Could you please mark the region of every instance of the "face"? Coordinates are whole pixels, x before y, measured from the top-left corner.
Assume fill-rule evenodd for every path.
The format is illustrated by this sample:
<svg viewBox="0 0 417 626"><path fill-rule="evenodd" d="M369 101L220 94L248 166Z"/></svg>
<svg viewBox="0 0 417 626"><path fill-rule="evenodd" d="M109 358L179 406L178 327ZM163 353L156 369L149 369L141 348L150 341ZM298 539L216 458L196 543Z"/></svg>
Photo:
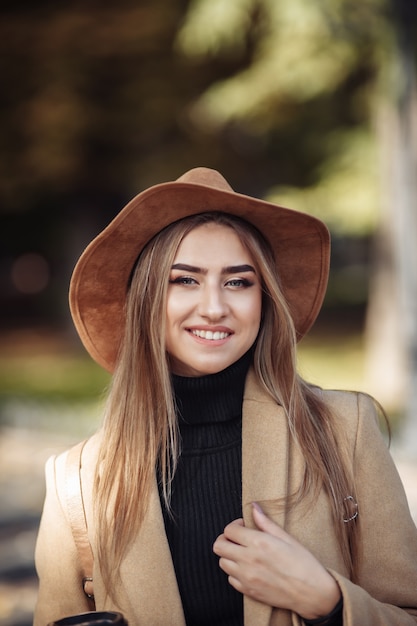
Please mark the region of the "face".
<svg viewBox="0 0 417 626"><path fill-rule="evenodd" d="M260 327L262 299L261 282L252 258L233 229L223 225L209 223L197 227L186 236L179 247L170 273L166 317L166 345L173 373L183 376L198 376L217 373L238 360L254 343Z"/></svg>

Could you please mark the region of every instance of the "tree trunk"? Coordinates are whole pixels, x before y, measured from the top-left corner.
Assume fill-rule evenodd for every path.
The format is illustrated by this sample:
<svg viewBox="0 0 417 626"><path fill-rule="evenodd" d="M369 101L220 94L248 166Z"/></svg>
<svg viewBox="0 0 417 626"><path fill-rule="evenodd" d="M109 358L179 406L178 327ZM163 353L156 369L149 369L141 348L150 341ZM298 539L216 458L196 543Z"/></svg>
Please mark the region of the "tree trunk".
<svg viewBox="0 0 417 626"><path fill-rule="evenodd" d="M368 364L385 389L382 395L393 394L394 403L404 415L402 426L401 447L407 455L417 459L417 97L413 43L411 35L412 22L399 24L397 48L392 57L392 64L385 78L386 94L380 107L377 126L381 147L383 211L376 269L369 307L368 326ZM387 397L380 398L391 408Z"/></svg>

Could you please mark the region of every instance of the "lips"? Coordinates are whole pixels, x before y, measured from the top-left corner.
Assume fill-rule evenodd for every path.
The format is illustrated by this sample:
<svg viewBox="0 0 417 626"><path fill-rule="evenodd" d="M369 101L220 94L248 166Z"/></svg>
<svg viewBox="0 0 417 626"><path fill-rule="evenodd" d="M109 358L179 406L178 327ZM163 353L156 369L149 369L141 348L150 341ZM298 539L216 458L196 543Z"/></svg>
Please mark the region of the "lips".
<svg viewBox="0 0 417 626"><path fill-rule="evenodd" d="M216 330L216 331L209 330L195 329L191 329L190 331L193 335L203 339L216 341L225 339L232 334L229 332Z"/></svg>

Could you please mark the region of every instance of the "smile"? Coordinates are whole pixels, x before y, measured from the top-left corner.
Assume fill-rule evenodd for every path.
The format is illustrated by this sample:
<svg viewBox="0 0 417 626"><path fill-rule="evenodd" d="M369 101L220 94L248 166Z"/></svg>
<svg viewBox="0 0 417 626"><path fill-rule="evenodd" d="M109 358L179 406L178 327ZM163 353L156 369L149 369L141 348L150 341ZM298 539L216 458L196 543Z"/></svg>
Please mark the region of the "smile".
<svg viewBox="0 0 417 626"><path fill-rule="evenodd" d="M198 337L208 340L219 340L227 338L231 333L224 332L220 331L200 330L191 330L191 334L192 334Z"/></svg>

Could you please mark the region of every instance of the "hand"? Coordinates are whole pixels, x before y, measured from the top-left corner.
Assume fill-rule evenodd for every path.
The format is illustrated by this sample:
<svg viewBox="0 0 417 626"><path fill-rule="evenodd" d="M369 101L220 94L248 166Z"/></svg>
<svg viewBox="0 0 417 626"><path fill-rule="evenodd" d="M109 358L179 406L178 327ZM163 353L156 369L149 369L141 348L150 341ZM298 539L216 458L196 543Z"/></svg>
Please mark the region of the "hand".
<svg viewBox="0 0 417 626"><path fill-rule="evenodd" d="M228 574L229 583L238 591L256 600L272 606L286 609L296 612L304 619L315 619L330 613L342 595L335 580L313 555L279 526L266 516L258 504L254 503L252 510L253 518L257 529L246 528L242 519L235 520L228 525L214 543L213 550L220 557L219 564L222 570Z"/></svg>

